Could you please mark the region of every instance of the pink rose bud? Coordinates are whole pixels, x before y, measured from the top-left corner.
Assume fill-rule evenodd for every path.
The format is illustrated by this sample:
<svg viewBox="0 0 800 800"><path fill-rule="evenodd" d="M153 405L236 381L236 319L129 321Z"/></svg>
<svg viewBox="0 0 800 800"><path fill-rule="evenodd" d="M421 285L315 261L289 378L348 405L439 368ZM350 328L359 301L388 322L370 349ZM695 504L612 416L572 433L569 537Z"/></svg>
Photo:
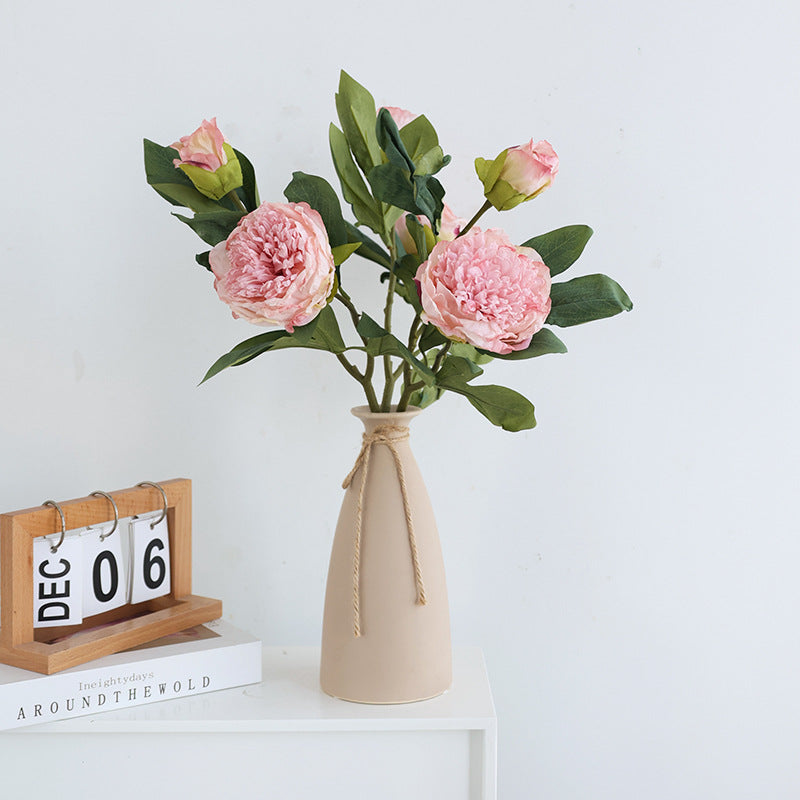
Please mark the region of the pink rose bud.
<svg viewBox="0 0 800 800"><path fill-rule="evenodd" d="M532 139L526 144L508 148L490 162L478 157L475 162L476 171L484 186L484 195L499 210L508 210L523 202L536 197L550 185L558 171L559 164L558 157L550 144L544 140L534 143Z"/></svg>
<svg viewBox="0 0 800 800"><path fill-rule="evenodd" d="M447 337L495 353L504 354L527 348L534 334L542 328L551 308L550 291L550 271L536 251L527 247L515 247L501 229L489 229L485 233L474 227L470 232L452 241L442 241L436 244L427 261L420 265L416 274L423 310L422 319L433 324Z"/></svg>
<svg viewBox="0 0 800 800"><path fill-rule="evenodd" d="M256 325L277 325L292 333L295 327L307 324L326 306L334 287L335 273L334 261L325 227L320 214L306 203L263 203L259 208L243 217L229 237L211 250L209 260L215 279L214 285L220 299L229 305L235 318L242 318Z"/></svg>
<svg viewBox="0 0 800 800"><path fill-rule="evenodd" d="M231 146L226 142L216 123L216 117L210 121L204 120L198 129L188 136L182 137L170 146L179 152L179 157L172 162L185 173L200 192L211 199L218 200L243 184L241 166Z"/></svg>
<svg viewBox="0 0 800 800"><path fill-rule="evenodd" d="M403 127L418 117L419 115L398 107L384 106L384 108L389 112L398 128L398 129Z"/></svg>
<svg viewBox="0 0 800 800"><path fill-rule="evenodd" d="M443 210L440 225L438 240L445 240L449 241L455 239L462 227L466 224L467 220L456 216L447 204L443 204ZM407 254L417 254L416 244L408 230L405 213L395 223L394 229ZM437 239L433 234L430 222L424 215L418 215L417 219L426 229L425 233L428 244L428 252L432 249Z"/></svg>

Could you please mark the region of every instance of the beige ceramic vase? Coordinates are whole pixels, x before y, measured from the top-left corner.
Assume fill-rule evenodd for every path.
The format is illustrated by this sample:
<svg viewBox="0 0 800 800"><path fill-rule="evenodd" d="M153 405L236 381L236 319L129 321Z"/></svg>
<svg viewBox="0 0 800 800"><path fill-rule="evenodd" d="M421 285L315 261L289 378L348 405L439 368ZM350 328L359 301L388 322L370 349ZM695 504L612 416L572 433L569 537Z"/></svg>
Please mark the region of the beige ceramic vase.
<svg viewBox="0 0 800 800"><path fill-rule="evenodd" d="M408 441L408 424L421 410L413 407L406 412L374 413L361 406L351 412L365 424L364 444L346 490L334 538L328 576L322 636L321 689L334 697L357 702L381 704L411 702L434 697L449 689L452 678L449 613L443 559L431 503Z"/></svg>

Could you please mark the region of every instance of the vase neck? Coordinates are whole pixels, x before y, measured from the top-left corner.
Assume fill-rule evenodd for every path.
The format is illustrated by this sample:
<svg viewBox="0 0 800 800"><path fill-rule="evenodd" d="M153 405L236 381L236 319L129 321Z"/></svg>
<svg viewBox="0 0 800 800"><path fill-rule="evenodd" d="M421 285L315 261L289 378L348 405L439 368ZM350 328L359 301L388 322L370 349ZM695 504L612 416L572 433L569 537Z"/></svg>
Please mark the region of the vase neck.
<svg viewBox="0 0 800 800"><path fill-rule="evenodd" d="M414 418L421 413L421 409L412 407L405 411L401 412L392 411L388 412L371 412L368 407L363 406L352 409L351 413L362 421L367 435L371 434L378 428L382 426L387 426L407 429Z"/></svg>

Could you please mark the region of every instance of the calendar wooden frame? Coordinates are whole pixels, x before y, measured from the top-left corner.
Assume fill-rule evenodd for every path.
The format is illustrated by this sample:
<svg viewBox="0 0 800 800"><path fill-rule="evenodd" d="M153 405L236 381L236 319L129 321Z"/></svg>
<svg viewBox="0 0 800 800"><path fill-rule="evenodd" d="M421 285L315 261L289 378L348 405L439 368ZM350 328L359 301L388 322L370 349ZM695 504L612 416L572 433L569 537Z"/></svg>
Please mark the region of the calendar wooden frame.
<svg viewBox="0 0 800 800"><path fill-rule="evenodd" d="M171 592L165 596L135 604L130 604L87 618L79 625L34 629L33 596L33 538L61 532L61 519L56 508L45 506L0 514L0 662L46 674L50 674L222 617L222 601L191 594L191 480L174 479L158 483L166 493L170 552ZM108 499L102 496L90 496L60 503L66 519L66 530L72 530L109 521L114 517ZM120 519L163 509L163 499L156 487L136 487L110 492L117 506Z"/></svg>

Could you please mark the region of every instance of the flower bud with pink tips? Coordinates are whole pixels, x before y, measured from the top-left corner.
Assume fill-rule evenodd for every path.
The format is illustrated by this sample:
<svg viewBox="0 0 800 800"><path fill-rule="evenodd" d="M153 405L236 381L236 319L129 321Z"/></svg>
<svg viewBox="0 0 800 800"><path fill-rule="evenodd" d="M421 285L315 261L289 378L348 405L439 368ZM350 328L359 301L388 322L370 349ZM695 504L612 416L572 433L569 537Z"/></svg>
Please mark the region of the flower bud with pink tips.
<svg viewBox="0 0 800 800"><path fill-rule="evenodd" d="M399 107L385 106L384 107L390 114L393 120L399 129L403 127L419 117L420 115Z"/></svg>
<svg viewBox="0 0 800 800"><path fill-rule="evenodd" d="M181 169L189 178L197 190L207 197L218 200L243 185L241 165L233 149L225 140L216 123L216 118L204 120L198 129L170 146L178 151L179 157L173 161L174 166Z"/></svg>
<svg viewBox="0 0 800 800"><path fill-rule="evenodd" d="M429 220L423 215L418 215L417 219L425 229L426 242L429 253L438 240L450 241L456 238L466 224L467 220L456 216L450 207L445 203L443 207L438 236L434 236ZM402 214L395 224L394 229L406 252L410 254L417 254L416 244L408 230L406 215Z"/></svg>
<svg viewBox="0 0 800 800"><path fill-rule="evenodd" d="M531 139L528 143L505 149L492 162L481 158L475 160L476 171L484 186L484 193L488 201L498 210L508 210L523 202L534 198L550 186L558 171L559 163L558 157L551 145L545 139L536 143Z"/></svg>

